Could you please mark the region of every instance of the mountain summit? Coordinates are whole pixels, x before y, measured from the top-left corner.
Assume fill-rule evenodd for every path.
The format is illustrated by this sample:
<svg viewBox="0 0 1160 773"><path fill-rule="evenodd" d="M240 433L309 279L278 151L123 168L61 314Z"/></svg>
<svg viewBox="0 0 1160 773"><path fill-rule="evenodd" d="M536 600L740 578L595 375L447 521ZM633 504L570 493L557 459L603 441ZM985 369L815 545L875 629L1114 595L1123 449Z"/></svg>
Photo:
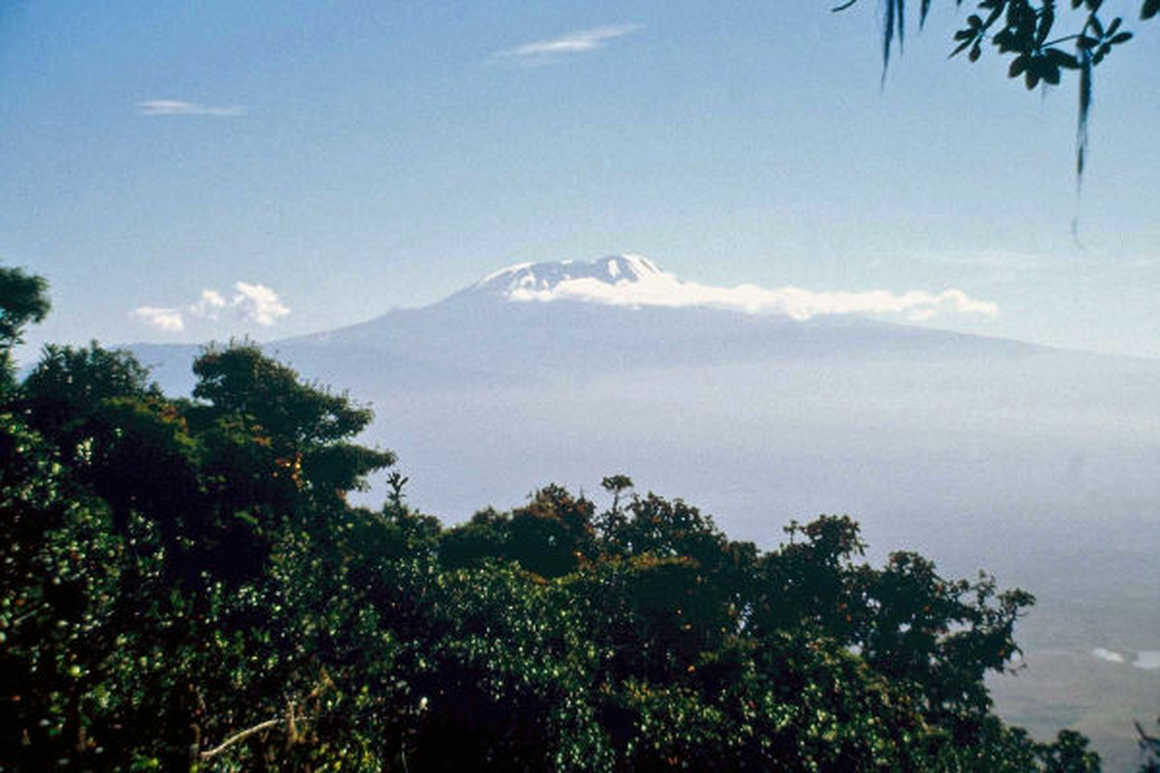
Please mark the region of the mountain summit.
<svg viewBox="0 0 1160 773"><path fill-rule="evenodd" d="M862 359L887 356L919 361L1019 355L1037 347L904 324L951 314L989 316L999 313L994 303L969 297L962 290L812 290L791 286L768 288L749 283L726 287L681 279L640 254L619 254L588 261L523 263L500 269L439 302L414 308L394 309L378 317L343 328L280 340L268 346L310 377L343 384L372 396L381 393L388 366L392 385L420 389L441 389L462 383L506 385L534 380L564 382L644 369L705 368L730 364ZM182 394L192 386L188 365L198 349L192 346L172 348L145 345L134 348L165 386Z"/></svg>
<svg viewBox="0 0 1160 773"><path fill-rule="evenodd" d="M708 285L682 279L659 268L651 259L635 254L621 254L587 262L567 261L517 264L495 272L445 300L454 304L503 302L514 303L565 301L638 309L645 307L687 308L697 307L732 311L752 315L780 316L802 321L821 315L869 314L919 323L943 314L962 314L993 317L1000 313L995 303L971 297L961 290L950 287L939 292L912 289L901 293L880 289L857 291L815 291L793 286L766 288L747 283L731 287Z"/></svg>
<svg viewBox="0 0 1160 773"><path fill-rule="evenodd" d="M508 301L542 301L562 299L581 300L601 300L618 305L612 298L638 296L647 288L657 295L683 284L673 275L663 271L653 262L644 256L633 254L610 255L593 261L561 261L517 264L498 270L447 299L483 298Z"/></svg>

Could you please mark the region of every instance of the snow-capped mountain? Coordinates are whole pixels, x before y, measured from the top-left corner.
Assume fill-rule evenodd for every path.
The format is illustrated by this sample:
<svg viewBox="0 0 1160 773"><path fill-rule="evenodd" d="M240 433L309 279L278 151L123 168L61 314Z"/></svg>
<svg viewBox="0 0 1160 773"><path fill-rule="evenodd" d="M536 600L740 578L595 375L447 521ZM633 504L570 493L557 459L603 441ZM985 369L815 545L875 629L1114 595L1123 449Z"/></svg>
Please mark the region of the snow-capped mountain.
<svg viewBox="0 0 1160 773"><path fill-rule="evenodd" d="M969 297L966 293L953 288L935 292L913 289L899 294L881 289L861 292L819 292L792 286L765 289L748 283L726 288L682 280L642 255L622 254L587 262L567 261L518 264L495 272L447 299L451 303L504 301L509 302L537 302L570 301L622 307L711 308L754 314L780 315L801 321L822 315L849 314L873 314L902 317L911 321L923 321L940 314L966 314L992 317L999 313L994 303Z"/></svg>
<svg viewBox="0 0 1160 773"><path fill-rule="evenodd" d="M374 319L345 328L275 342L268 347L308 375L373 397L386 388L424 389L541 384L578 384L611 375L675 368L703 368L746 364L868 360L875 357L939 360L976 356L1008 358L1039 350L1028 345L899 324L895 320L939 314L990 314L993 306L956 291L891 293L883 291L833 293L813 292L799 288L719 287L682 280L645 257L624 253L595 260L520 264L496 271L443 300L421 308L396 309ZM186 391L192 384L185 361L175 370L167 365L180 361L157 353L172 350L138 347L165 386Z"/></svg>
<svg viewBox="0 0 1160 773"><path fill-rule="evenodd" d="M626 253L590 261L521 264L494 272L438 303L416 309L398 309L354 326L270 343L266 349L308 377L374 403L381 418L371 436L394 450L432 486L425 504L447 515L496 499L498 492L554 478L583 482L615 469L699 484L687 496L714 491L752 523L750 483L776 480L783 513L921 506L933 496L957 491L964 502L1010 490L1072 504L1087 475L1076 473L1099 467L1123 485L1108 496L1146 490L1144 501L1160 502L1160 480L1153 473L1160 457L1160 363L1068 352L1017 342L897 324L889 314L988 313L989 305L953 290L817 294L798 288L717 287L681 280L648 258ZM136 353L169 392L189 394L194 346L136 346ZM443 463L449 452L471 462L449 468ZM1092 445L1128 451L1093 456ZM575 441L553 446L565 427ZM446 496L465 484L464 496Z"/></svg>
<svg viewBox="0 0 1160 773"><path fill-rule="evenodd" d="M605 285L610 287L666 285L678 281L674 276L663 271L649 259L635 254L612 255L589 262L565 261L516 264L494 272L456 294L451 298L484 297L506 300L524 300L534 298L539 294L559 292L561 287L568 288Z"/></svg>

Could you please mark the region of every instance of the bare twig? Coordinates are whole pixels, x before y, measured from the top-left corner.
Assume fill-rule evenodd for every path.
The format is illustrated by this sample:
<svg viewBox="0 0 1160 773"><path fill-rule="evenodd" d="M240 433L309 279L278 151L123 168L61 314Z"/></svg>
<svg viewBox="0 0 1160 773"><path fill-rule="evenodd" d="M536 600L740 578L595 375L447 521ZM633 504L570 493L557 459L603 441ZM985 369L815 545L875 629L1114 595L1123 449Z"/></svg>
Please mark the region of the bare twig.
<svg viewBox="0 0 1160 773"><path fill-rule="evenodd" d="M276 726L286 721L286 718L275 718L263 722L239 732L223 741L219 746L200 752L200 759L205 760L213 758L230 747L254 734ZM297 722L304 722L311 721L311 717L297 717L292 719Z"/></svg>

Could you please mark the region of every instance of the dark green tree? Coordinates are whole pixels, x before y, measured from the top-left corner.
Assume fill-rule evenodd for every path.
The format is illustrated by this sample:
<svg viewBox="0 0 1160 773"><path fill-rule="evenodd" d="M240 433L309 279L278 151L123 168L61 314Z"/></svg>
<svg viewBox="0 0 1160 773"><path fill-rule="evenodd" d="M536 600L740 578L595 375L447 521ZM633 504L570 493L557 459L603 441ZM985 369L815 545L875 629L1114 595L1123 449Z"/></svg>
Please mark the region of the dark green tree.
<svg viewBox="0 0 1160 773"><path fill-rule="evenodd" d="M21 269L0 266L0 394L12 387L11 349L22 342L22 331L27 324L41 322L51 308L47 292L48 284L44 278L28 274Z"/></svg>
<svg viewBox="0 0 1160 773"><path fill-rule="evenodd" d="M49 347L24 384L7 392L0 418L0 766L6 770L422 771L431 770L930 770L1091 771L1099 765L1082 736L1065 731L1051 744L1037 743L993 715L983 676L1009 663L1016 619L1033 599L1020 591L999 592L991 579L946 580L920 555L898 552L880 569L859 562L863 546L856 523L843 515L789 526L789 542L770 552L730 539L697 507L651 494L620 500L632 481L611 476L612 508L598 515L588 499L551 484L509 513L486 510L450 531L406 503L401 473L389 478L391 494L380 511L350 505L346 495L394 457L353 443L371 414L245 345L211 350L198 360L194 401L161 395L131 356L92 347Z"/></svg>

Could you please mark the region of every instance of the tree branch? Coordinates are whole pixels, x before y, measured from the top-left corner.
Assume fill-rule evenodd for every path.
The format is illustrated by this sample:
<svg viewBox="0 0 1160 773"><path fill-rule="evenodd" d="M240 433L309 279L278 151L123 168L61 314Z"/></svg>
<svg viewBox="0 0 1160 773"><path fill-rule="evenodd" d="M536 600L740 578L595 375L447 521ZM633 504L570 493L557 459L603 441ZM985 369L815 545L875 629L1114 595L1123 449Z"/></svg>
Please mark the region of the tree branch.
<svg viewBox="0 0 1160 773"><path fill-rule="evenodd" d="M220 745L211 749L199 752L200 759L205 760L211 759L237 743L244 740L254 734L276 726L285 721L285 718L275 718L263 722L239 732L223 741ZM294 720L304 722L314 719L309 717L298 717Z"/></svg>

